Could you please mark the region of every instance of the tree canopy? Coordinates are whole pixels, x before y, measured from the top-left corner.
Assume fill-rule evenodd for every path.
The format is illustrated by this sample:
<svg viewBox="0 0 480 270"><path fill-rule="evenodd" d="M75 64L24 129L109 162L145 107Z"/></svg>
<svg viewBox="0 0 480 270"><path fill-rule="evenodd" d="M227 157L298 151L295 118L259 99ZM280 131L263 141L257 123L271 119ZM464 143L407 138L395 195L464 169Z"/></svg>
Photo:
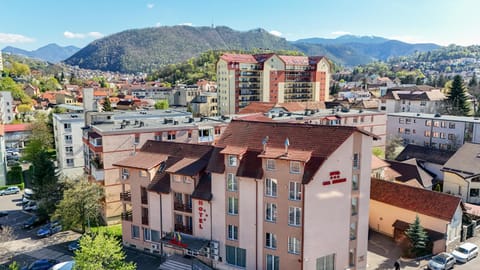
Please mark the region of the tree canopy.
<svg viewBox="0 0 480 270"><path fill-rule="evenodd" d="M169 108L169 105L168 100L160 100L156 102L154 106L156 110L157 109L162 109L164 110Z"/></svg>
<svg viewBox="0 0 480 270"><path fill-rule="evenodd" d="M421 226L419 217L417 215L414 222L413 222L405 232L406 235L409 239L411 243L411 250L412 254L416 256L423 255L426 251L427 246L429 239L428 241L428 236L426 232L422 226Z"/></svg>
<svg viewBox="0 0 480 270"><path fill-rule="evenodd" d="M452 83L448 90L447 97L448 109L449 109L448 113L453 115L464 116L471 116L471 106L469 101L468 101L466 89L464 85L462 77L459 75L455 75Z"/></svg>

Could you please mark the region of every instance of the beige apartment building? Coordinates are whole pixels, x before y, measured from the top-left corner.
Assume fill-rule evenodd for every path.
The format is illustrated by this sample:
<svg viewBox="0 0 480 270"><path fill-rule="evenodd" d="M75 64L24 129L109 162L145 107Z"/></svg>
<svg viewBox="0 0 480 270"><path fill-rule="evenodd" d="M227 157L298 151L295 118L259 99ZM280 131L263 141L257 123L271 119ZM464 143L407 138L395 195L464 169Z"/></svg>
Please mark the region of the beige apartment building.
<svg viewBox="0 0 480 270"><path fill-rule="evenodd" d="M122 190L122 184L119 169L112 164L133 155L149 140L164 141L171 141L198 144L212 144L226 127L227 123L220 119L213 119L193 118L190 113L184 111L166 110L151 111L87 113L86 122L87 127L83 129L84 157L85 171L91 181L101 184L104 188L105 196L105 204L103 216L108 224L119 223L123 208L119 195Z"/></svg>
<svg viewBox="0 0 480 270"><path fill-rule="evenodd" d="M321 56L287 56L271 53L267 54L223 54L217 63L217 89L220 114L233 114L249 104L256 101L282 103L293 102L324 101L329 99L330 64L326 58Z"/></svg>
<svg viewBox="0 0 480 270"><path fill-rule="evenodd" d="M198 145L170 142L149 141L134 155L112 163L118 167L123 204L123 244L154 253L189 255L217 269L366 269L371 153L372 140L378 138L356 127L263 122L240 120L232 120L214 146Z"/></svg>

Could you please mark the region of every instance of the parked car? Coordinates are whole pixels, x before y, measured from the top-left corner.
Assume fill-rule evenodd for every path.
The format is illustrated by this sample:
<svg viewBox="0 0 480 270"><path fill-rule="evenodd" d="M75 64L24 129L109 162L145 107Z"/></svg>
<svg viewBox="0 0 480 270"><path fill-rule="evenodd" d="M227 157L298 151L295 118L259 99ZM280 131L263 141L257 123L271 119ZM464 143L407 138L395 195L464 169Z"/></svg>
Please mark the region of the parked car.
<svg viewBox="0 0 480 270"><path fill-rule="evenodd" d="M9 214L8 211L0 211L0 217L3 217L8 215Z"/></svg>
<svg viewBox="0 0 480 270"><path fill-rule="evenodd" d="M47 221L46 220L46 219L40 217L36 215L32 216L23 223L23 228L28 229L29 229L42 224Z"/></svg>
<svg viewBox="0 0 480 270"><path fill-rule="evenodd" d="M452 251L452 254L457 262L465 263L474 258L478 256L478 248L475 244L469 243L465 243L454 249L453 253Z"/></svg>
<svg viewBox="0 0 480 270"><path fill-rule="evenodd" d="M14 194L18 194L20 191L20 189L16 186L12 186L0 191L0 196Z"/></svg>
<svg viewBox="0 0 480 270"><path fill-rule="evenodd" d="M47 270L51 268L53 266L59 263L59 261L51 259L41 259L35 261L28 266L22 268L22 270Z"/></svg>
<svg viewBox="0 0 480 270"><path fill-rule="evenodd" d="M24 209L22 210L29 211L36 211L38 209L38 205L37 205L36 201L28 201L27 203L23 204L22 208Z"/></svg>
<svg viewBox="0 0 480 270"><path fill-rule="evenodd" d="M40 237L45 237L50 236L61 231L62 231L62 226L59 221L54 221L47 224L41 228L37 231L37 236Z"/></svg>
<svg viewBox="0 0 480 270"><path fill-rule="evenodd" d="M441 253L431 258L428 263L428 269L433 270L445 270L454 269L455 259L451 254L444 252Z"/></svg>
<svg viewBox="0 0 480 270"><path fill-rule="evenodd" d="M34 193L32 189L26 188L25 187L22 199L22 203L24 204L32 200L33 200Z"/></svg>
<svg viewBox="0 0 480 270"><path fill-rule="evenodd" d="M57 264L53 266L50 270L69 270L73 269L74 265L75 265L75 261L71 260L73 261L68 261Z"/></svg>
<svg viewBox="0 0 480 270"><path fill-rule="evenodd" d="M72 252L74 252L80 249L80 238L72 242L68 245L68 250Z"/></svg>

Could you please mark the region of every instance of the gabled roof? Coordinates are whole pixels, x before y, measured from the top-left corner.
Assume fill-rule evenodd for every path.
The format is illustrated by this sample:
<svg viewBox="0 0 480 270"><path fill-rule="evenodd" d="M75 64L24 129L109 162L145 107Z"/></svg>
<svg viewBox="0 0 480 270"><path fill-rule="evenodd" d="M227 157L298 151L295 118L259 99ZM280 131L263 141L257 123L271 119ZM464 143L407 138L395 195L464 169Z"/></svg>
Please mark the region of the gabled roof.
<svg viewBox="0 0 480 270"><path fill-rule="evenodd" d="M4 131L5 133L12 132L28 131L32 130L32 128L31 124L7 124L5 125L4 126Z"/></svg>
<svg viewBox="0 0 480 270"><path fill-rule="evenodd" d="M375 179L371 179L370 199L380 202L425 215L441 219L447 221L451 221L457 209L461 202L461 198L447 194L409 186L387 181Z"/></svg>
<svg viewBox="0 0 480 270"><path fill-rule="evenodd" d="M287 65L309 65L309 61L308 57L304 56L293 56L279 55L278 57Z"/></svg>
<svg viewBox="0 0 480 270"><path fill-rule="evenodd" d="M397 161L402 161L413 158L416 158L417 160L424 161L436 164L443 165L452 157L455 151L450 151L442 150L431 148L410 144L408 144L396 158Z"/></svg>
<svg viewBox="0 0 480 270"><path fill-rule="evenodd" d="M219 58L228 62L251 63L257 63L257 61L253 55L249 54L233 54L226 53Z"/></svg>
<svg viewBox="0 0 480 270"><path fill-rule="evenodd" d="M444 164L443 170L453 172L465 178L473 177L480 174L480 144L466 143L457 150L457 152Z"/></svg>
<svg viewBox="0 0 480 270"><path fill-rule="evenodd" d="M261 113L266 113L273 109L275 107L275 103L273 102L252 102L240 110L238 114L242 114Z"/></svg>
<svg viewBox="0 0 480 270"><path fill-rule="evenodd" d="M420 185L426 188L431 188L433 184L432 183L434 176L419 166L416 159L412 159L405 161L401 162L389 160L386 161L390 164L391 168L400 174L400 176L396 177L396 180L401 182L406 183L411 180L416 179Z"/></svg>
<svg viewBox="0 0 480 270"><path fill-rule="evenodd" d="M249 152L264 153L263 148L262 141L268 137L268 141L266 145L266 154L271 149L283 149L287 137L290 143L288 150L297 153L310 153L306 160L306 165L304 177L304 182L308 183L326 158L327 158L355 132L360 132L367 135L369 134L355 127L345 126L329 126L287 123L282 122L278 123L237 120L233 119L216 144L216 149L223 149L227 147L243 147L247 149L246 155L249 157L249 161L242 165L242 171L253 171L255 175L260 175L259 170L262 170L261 166L261 162L251 162L252 158ZM224 173L224 157L220 150L216 150L212 156L207 170L211 172L220 173Z"/></svg>
<svg viewBox="0 0 480 270"><path fill-rule="evenodd" d="M125 167L130 168L136 168L140 169L149 170L153 168L166 160L168 156L156 153L136 152L135 155L128 157L113 164L115 166Z"/></svg>

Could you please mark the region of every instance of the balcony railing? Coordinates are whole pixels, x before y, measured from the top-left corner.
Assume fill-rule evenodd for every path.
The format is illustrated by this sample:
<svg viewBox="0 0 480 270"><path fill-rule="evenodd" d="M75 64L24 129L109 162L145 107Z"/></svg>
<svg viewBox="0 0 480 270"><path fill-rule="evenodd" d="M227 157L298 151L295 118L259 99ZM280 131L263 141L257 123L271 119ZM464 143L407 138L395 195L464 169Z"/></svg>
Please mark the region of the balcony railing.
<svg viewBox="0 0 480 270"><path fill-rule="evenodd" d="M180 232L184 233L189 234L191 235L193 231L192 228L193 227L189 227L182 225L184 224L175 224L174 227L176 232Z"/></svg>
<svg viewBox="0 0 480 270"><path fill-rule="evenodd" d="M191 213L192 211L192 206L188 204L184 204L180 202L174 202L174 209L178 211L188 212Z"/></svg>
<svg viewBox="0 0 480 270"><path fill-rule="evenodd" d="M149 225L149 220L148 216L142 216L142 225Z"/></svg>
<svg viewBox="0 0 480 270"><path fill-rule="evenodd" d="M124 201L128 201L131 202L131 192L129 191L127 192L121 192L120 195L120 200Z"/></svg>
<svg viewBox="0 0 480 270"><path fill-rule="evenodd" d="M132 211L126 211L128 212L123 212L121 215L121 219L125 221L131 221L133 220Z"/></svg>

